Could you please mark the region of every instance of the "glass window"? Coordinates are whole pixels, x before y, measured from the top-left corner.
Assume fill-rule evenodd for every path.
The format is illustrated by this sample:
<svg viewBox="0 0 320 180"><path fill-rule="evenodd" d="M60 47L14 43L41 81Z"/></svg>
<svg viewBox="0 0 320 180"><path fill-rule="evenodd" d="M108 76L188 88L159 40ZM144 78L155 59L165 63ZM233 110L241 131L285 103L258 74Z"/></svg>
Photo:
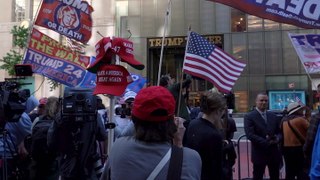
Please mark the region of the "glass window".
<svg viewBox="0 0 320 180"><path fill-rule="evenodd" d="M308 76L306 75L302 75L298 76L287 76L287 88L289 83L294 83L294 88L297 89L302 89L307 90L309 87L309 81L310 83Z"/></svg>
<svg viewBox="0 0 320 180"><path fill-rule="evenodd" d="M240 91L247 90L248 88L248 77L242 73L241 74L241 75L235 83L235 85L233 89L236 91L242 90Z"/></svg>
<svg viewBox="0 0 320 180"><path fill-rule="evenodd" d="M280 90L289 89L289 84L293 83L294 85L294 89L308 89L309 81L307 75L298 75L294 76L267 76L266 79L266 89L269 90Z"/></svg>
<svg viewBox="0 0 320 180"><path fill-rule="evenodd" d="M282 30L289 30L293 29L297 29L299 28L293 25L283 23L281 24Z"/></svg>
<svg viewBox="0 0 320 180"><path fill-rule="evenodd" d="M15 18L16 22L19 22L25 19L26 9L26 4L25 0L16 0L15 13Z"/></svg>
<svg viewBox="0 0 320 180"><path fill-rule="evenodd" d="M246 31L246 20L245 13L236 9L231 8L231 31L234 32L242 32Z"/></svg>
<svg viewBox="0 0 320 180"><path fill-rule="evenodd" d="M246 34L244 33L235 33L233 34L232 35L232 53L235 58L244 62L248 64L247 49L246 43L247 44L246 38ZM247 66L242 73L243 74L247 74L248 72L248 66Z"/></svg>
<svg viewBox="0 0 320 180"><path fill-rule="evenodd" d="M265 52L263 44L264 44L263 37L261 32L256 32L258 33L248 33L248 57L248 63L247 65L249 69L250 74L264 74L265 72Z"/></svg>
<svg viewBox="0 0 320 180"><path fill-rule="evenodd" d="M266 66L266 73L269 74L277 74L282 73L282 53L281 49L282 49L280 40L278 39L281 39L281 32L279 31L275 31L271 32L265 32L265 40Z"/></svg>
<svg viewBox="0 0 320 180"><path fill-rule="evenodd" d="M269 90L276 90L287 89L286 77L284 76L267 76L266 79L266 89Z"/></svg>
<svg viewBox="0 0 320 180"><path fill-rule="evenodd" d="M264 22L264 29L267 30L279 30L280 24L276 22L269 20L265 19Z"/></svg>
<svg viewBox="0 0 320 180"><path fill-rule="evenodd" d="M300 68L299 64L301 64L301 63L295 50L293 47L291 42L288 36L288 31L284 31L286 32L282 32L282 36L283 62L283 73L299 73L299 68ZM297 33L293 31L289 33Z"/></svg>
<svg viewBox="0 0 320 180"><path fill-rule="evenodd" d="M263 75L251 75L248 79L249 83L249 87L248 91L249 93L249 97L248 101L250 105L249 107L253 107L251 106L255 105L255 99L257 94L265 91L265 76Z"/></svg>
<svg viewBox="0 0 320 180"><path fill-rule="evenodd" d="M262 26L263 20L260 18L252 15L248 15L247 19L248 25L248 31L258 31L262 30Z"/></svg>

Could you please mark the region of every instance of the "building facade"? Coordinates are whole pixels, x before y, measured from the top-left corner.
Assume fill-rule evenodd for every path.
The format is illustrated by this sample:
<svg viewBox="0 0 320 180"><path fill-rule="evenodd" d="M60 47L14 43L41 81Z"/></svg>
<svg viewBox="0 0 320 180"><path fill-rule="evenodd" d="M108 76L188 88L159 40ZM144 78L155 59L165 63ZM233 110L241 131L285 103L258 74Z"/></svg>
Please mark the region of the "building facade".
<svg viewBox="0 0 320 180"><path fill-rule="evenodd" d="M121 3L126 6L127 10L125 13L115 12L120 18L117 24L121 37L129 29L132 34L130 39L134 42L135 56L147 65L146 72L146 76L151 84L156 84L157 80L158 67L161 53L160 40L162 37L165 24L165 16L169 2L171 2L169 17L163 56L161 74L168 74L179 79L183 62L185 45L181 46L171 46L178 43L173 39L183 36L187 36L188 28L202 35L223 35L223 49L234 57L247 63L247 66L236 83L233 90L236 102L236 110L240 112L247 112L255 103L256 93L273 91L277 90L281 91L286 90L293 92L300 90L305 92L306 103L311 106L314 102L313 93L312 89L316 89L316 85L318 81L318 75L313 75L309 76L305 71L296 53L288 36L288 32L293 33L319 33L319 30L309 30L296 27L291 25L283 24L249 15L230 7L224 5L203 0L173 0L169 1L157 0L152 1L148 0L117 0L116 3ZM200 92L212 87L206 82L195 80L192 85L191 90L194 100L198 97ZM296 100L291 97L278 95L272 99L276 101L272 103L282 103L281 101L289 101ZM157 44L157 48L149 44ZM154 40L155 36L159 39Z"/></svg>
<svg viewBox="0 0 320 180"><path fill-rule="evenodd" d="M147 66L142 72L123 64L130 72L137 73L147 77L148 83L152 85L157 84L159 64L161 55L161 43L164 31L166 29L166 36L161 65L161 74L169 74L179 82L182 69L185 46L185 40L190 26L193 31L205 36L214 43L218 44L227 52L236 58L248 64L232 90L235 95L236 105L235 109L239 112L247 112L254 104L255 97L258 92L267 92L275 90L301 90L305 92L307 105L312 105L315 101L312 94L319 79L318 75L307 75L286 33L319 33L319 30L303 29L293 26L279 23L249 15L224 5L203 0L112 0L92 0L87 2L94 7L93 18L93 33L86 49L86 55L95 56L94 45L103 36L116 36L130 39L134 44L134 56ZM41 2L40 0L15 0L2 2L0 21L0 37L3 42L0 45L0 60L12 47L12 37L9 32L14 25L20 25L23 20L27 20L32 23ZM200 93L212 87L211 83L201 80L194 80L190 89L190 103L195 104L199 97ZM41 89L35 93L38 98L61 93L61 89L50 93L47 85L42 85L43 77L34 74L32 82L34 82L34 90ZM61 39L58 34L42 28L42 31L57 39ZM0 82L9 75L4 71L0 69ZM168 17L166 26L164 17ZM170 16L165 16L168 10Z"/></svg>

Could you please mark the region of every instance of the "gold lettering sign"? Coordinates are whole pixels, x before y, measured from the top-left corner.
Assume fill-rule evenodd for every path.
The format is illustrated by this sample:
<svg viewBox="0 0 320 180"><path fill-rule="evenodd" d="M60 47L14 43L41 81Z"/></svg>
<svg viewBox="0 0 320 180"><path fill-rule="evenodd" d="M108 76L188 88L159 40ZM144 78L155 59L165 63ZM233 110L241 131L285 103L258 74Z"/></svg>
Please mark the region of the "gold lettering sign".
<svg viewBox="0 0 320 180"><path fill-rule="evenodd" d="M187 37L185 36L181 36L177 37L166 37L164 41L164 46L169 47L183 47L185 46L187 41ZM206 38L209 41L213 43L219 47L223 47L223 34L218 34L216 35L206 35L202 37ZM148 38L147 40L148 44L148 48L160 48L162 44L162 39L161 37L157 37L155 38Z"/></svg>

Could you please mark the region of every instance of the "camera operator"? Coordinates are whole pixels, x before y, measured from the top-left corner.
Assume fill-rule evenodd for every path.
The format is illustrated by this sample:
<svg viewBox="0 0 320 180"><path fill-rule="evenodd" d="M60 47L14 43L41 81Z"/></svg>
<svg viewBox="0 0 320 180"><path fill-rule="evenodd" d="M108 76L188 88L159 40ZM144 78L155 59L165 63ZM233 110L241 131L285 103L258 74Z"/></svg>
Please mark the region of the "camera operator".
<svg viewBox="0 0 320 180"><path fill-rule="evenodd" d="M96 141L105 141L107 137L104 127L102 123L101 116L97 115L96 97L92 95L92 91L87 90L75 89L70 88L70 90L65 90L62 106L62 113L58 113L48 132L48 145L52 150L56 150L59 154L59 169L61 180L69 180L73 179L82 180L94 180L99 178L95 171L95 163L100 160L97 150Z"/></svg>
<svg viewBox="0 0 320 180"><path fill-rule="evenodd" d="M0 109L0 119L1 125L0 129L1 133L0 146L0 152L2 161L7 161L7 169L1 169L0 171L1 177L3 177L3 173L7 173L8 179L13 178L16 173L12 172L17 170L18 162L18 158L21 164L21 159L25 159L28 154L24 146L24 139L27 135L31 134L31 125L32 123L27 113L23 112L18 120L14 120L4 112L8 110L2 106ZM18 172L21 174L23 172Z"/></svg>

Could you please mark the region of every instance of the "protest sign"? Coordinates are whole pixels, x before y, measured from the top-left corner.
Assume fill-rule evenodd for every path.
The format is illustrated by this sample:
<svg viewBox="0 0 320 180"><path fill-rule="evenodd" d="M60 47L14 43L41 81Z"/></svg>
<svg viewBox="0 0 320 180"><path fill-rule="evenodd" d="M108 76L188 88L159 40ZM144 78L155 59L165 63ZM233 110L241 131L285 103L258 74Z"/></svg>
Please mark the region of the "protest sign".
<svg viewBox="0 0 320 180"><path fill-rule="evenodd" d="M73 87L77 86L82 80L86 73L86 69L90 62L90 57L81 55L81 54L72 51L67 47L46 35L35 29L33 29L29 43L23 60L23 64L31 64L34 73L37 73L52 79L68 86Z"/></svg>
<svg viewBox="0 0 320 180"><path fill-rule="evenodd" d="M39 11L35 24L52 30L57 32L70 38L74 39L83 43L87 43L91 37L92 31L92 20L91 15L93 8L86 1L76 0L43 0L42 4Z"/></svg>
<svg viewBox="0 0 320 180"><path fill-rule="evenodd" d="M306 1L304 0L300 1L296 0L209 0L211 1L221 3L232 7L240 10L249 14L263 18L272 20L278 22L290 24L300 27L304 28L319 29L320 27L320 0L310 0Z"/></svg>
<svg viewBox="0 0 320 180"><path fill-rule="evenodd" d="M307 73L315 73L320 72L320 35L316 34L294 34L288 33L290 39L305 69Z"/></svg>

